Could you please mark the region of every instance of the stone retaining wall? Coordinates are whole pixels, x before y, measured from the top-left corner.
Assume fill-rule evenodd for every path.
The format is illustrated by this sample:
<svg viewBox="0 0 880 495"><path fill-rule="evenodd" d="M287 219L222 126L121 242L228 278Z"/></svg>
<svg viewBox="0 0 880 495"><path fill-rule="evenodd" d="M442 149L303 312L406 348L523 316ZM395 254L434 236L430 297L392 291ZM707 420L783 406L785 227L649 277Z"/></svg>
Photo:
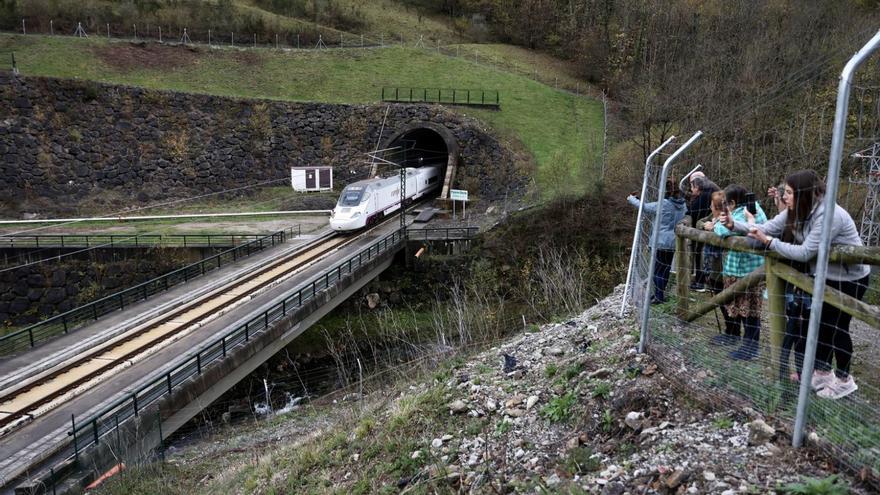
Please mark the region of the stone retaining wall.
<svg viewBox="0 0 880 495"><path fill-rule="evenodd" d="M365 177L368 167L364 153L375 148L387 105L338 105L230 98L152 90L84 81L14 76L8 72L0 72L0 189L7 192L0 200L0 215L76 213L77 206L102 211L223 191L277 179L274 185L287 185L290 166L333 165L337 185ZM522 163L478 122L441 106L391 104L382 136L383 140L416 121L443 125L454 136L460 150L460 168L455 183L465 184L476 197L488 200L521 194L527 183Z"/></svg>

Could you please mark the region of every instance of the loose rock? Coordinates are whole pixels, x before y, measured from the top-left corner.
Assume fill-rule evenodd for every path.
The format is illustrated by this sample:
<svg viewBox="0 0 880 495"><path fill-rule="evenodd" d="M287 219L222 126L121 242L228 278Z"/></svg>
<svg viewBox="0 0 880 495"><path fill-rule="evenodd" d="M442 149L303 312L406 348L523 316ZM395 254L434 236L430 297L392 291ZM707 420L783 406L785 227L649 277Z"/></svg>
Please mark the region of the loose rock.
<svg viewBox="0 0 880 495"><path fill-rule="evenodd" d="M461 414L467 412L469 406L464 401L459 399L453 402L448 406L452 414Z"/></svg>
<svg viewBox="0 0 880 495"><path fill-rule="evenodd" d="M748 424L749 432L748 441L749 445L755 446L762 445L770 441L774 437L776 433L775 429L762 420L761 419L757 419Z"/></svg>

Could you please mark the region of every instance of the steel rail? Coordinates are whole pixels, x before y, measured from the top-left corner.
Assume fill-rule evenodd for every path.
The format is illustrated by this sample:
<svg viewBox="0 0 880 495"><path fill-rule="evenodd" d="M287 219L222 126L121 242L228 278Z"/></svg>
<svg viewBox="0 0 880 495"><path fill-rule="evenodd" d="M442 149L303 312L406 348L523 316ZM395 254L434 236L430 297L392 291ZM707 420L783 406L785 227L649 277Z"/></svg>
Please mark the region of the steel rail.
<svg viewBox="0 0 880 495"><path fill-rule="evenodd" d="M266 265L242 278L232 281L145 324L91 349L71 360L55 367L38 379L7 391L0 399L0 404L6 404L36 388L51 382L57 377L74 369L96 360L125 344L181 316L207 306L238 288L269 274L271 275L248 291L229 297L220 305L200 314L195 318L175 323L175 328L128 351L120 356L116 356L73 381L47 395L36 398L17 410L4 412L8 415L0 419L0 427L7 425L26 415L28 411L47 403L127 360L175 336L185 329L222 311L229 306L286 276L330 251L356 241L358 237L347 239L340 243L327 242L339 238L331 235L310 244ZM296 259L306 255L306 259ZM280 269L281 273L271 273ZM310 252L318 249L317 253Z"/></svg>

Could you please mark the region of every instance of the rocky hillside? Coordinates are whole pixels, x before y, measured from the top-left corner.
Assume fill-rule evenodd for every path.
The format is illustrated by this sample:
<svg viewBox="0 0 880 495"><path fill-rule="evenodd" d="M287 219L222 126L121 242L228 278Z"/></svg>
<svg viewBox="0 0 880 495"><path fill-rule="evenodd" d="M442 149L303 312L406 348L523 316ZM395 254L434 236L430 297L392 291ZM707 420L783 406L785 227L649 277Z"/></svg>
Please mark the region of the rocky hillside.
<svg viewBox="0 0 880 495"><path fill-rule="evenodd" d="M636 354L637 327L631 317L618 318L621 287L613 295L571 320L532 329L477 354L423 363L421 376L361 394L351 392L311 402L266 421L226 427L206 441L169 449L163 470L133 470L105 487L109 493L160 490L172 493L308 493L353 492L482 493L543 492L620 494L629 493L786 493L806 478L832 483L833 464L808 449L792 450L789 439L752 412L712 409L665 377L648 356ZM834 485L848 485L852 494L870 491L842 474Z"/></svg>

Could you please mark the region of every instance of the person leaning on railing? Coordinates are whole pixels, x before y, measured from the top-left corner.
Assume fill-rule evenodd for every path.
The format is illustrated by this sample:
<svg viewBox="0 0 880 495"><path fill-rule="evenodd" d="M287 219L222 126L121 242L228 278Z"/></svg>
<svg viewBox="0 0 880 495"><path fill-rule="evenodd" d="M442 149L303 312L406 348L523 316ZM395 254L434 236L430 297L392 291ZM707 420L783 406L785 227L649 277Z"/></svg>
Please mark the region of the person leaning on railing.
<svg viewBox="0 0 880 495"><path fill-rule="evenodd" d="M699 221L711 215L711 205L713 193L720 191L719 187L701 172L697 171L690 176L690 197L687 214L691 217L692 226L698 226ZM693 240L692 249L693 255L694 281L689 288L694 291L703 292L709 289L710 282L708 273L703 268L703 254L704 244Z"/></svg>
<svg viewBox="0 0 880 495"><path fill-rule="evenodd" d="M785 333L779 359L780 363L779 378L781 383L787 379L795 383L799 382L802 371L810 309L812 302L811 294L788 282L785 282L785 312L786 322ZM768 189L768 195L773 201L778 214L787 210L784 197L785 182L781 181L779 185ZM787 264L800 273L810 274L809 263L791 260L784 260ZM789 356L794 350L795 370L789 374Z"/></svg>
<svg viewBox="0 0 880 495"><path fill-rule="evenodd" d="M724 253L723 248L709 244L704 244L702 254L703 272L705 276L705 286L713 296L723 291L724 287L723 269ZM733 345L740 342L740 324L738 320L731 318L725 305L721 305L720 309L725 322L725 328L723 332L713 337L710 342L714 345ZM710 207L711 215L697 222L698 226L707 231L714 232L716 224L721 213L728 205L723 191L712 192Z"/></svg>
<svg viewBox="0 0 880 495"><path fill-rule="evenodd" d="M660 228L653 281L654 287L654 295L651 300L651 304L659 304L665 302L665 291L668 281L675 250L675 238L674 227L686 216L686 204L684 199L680 197L680 191L674 185L676 181L669 179L666 184L666 193L663 202L662 214L660 220ZM644 203L644 212L650 215L656 215L658 202ZM627 197L627 201L637 208L641 203L635 191Z"/></svg>
<svg viewBox="0 0 880 495"><path fill-rule="evenodd" d="M815 260L822 235L823 219L826 213L823 201L826 186L813 170L801 170L786 177L783 196L787 209L765 224L751 226L726 216L722 221L735 231L745 233L762 243L769 249L790 260L810 262L810 272L815 274ZM854 392L858 388L850 374L850 367L853 349L849 329L851 315L825 303L822 310L815 366L811 386L822 398L839 399ZM859 300L863 298L868 286L871 269L865 264L829 263L827 273L827 285ZM831 234L831 245L863 246L862 242L851 216L840 205L835 205ZM831 372L832 357L836 362L835 372Z"/></svg>
<svg viewBox="0 0 880 495"><path fill-rule="evenodd" d="M739 336L740 324L744 328L744 334L740 348L730 353L730 358L738 360L752 360L759 354L759 349L763 286L757 285L736 294L735 298L726 307L735 335ZM728 220L734 219L744 225L752 226L766 222L767 218L759 204L750 200L750 195L744 187L736 184L727 186L724 191L727 204L714 227L716 234L723 238L742 234L728 227ZM724 288L727 289L764 264L764 256L729 250L724 260L723 269ZM754 213L750 212L749 208L754 208Z"/></svg>

